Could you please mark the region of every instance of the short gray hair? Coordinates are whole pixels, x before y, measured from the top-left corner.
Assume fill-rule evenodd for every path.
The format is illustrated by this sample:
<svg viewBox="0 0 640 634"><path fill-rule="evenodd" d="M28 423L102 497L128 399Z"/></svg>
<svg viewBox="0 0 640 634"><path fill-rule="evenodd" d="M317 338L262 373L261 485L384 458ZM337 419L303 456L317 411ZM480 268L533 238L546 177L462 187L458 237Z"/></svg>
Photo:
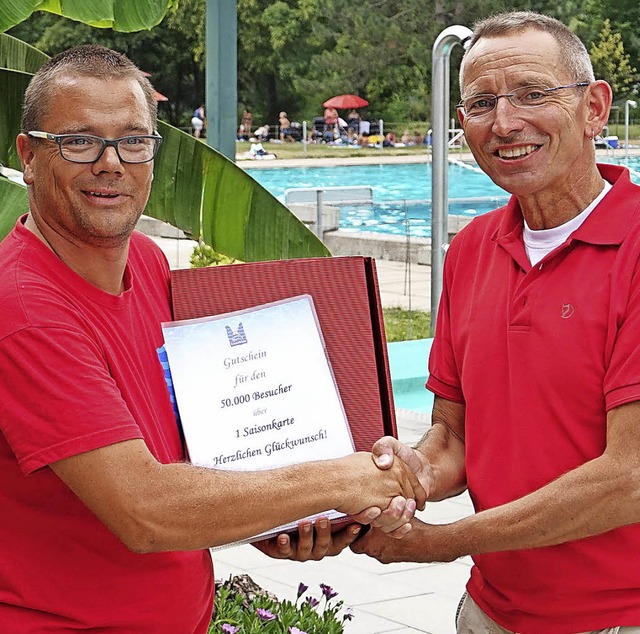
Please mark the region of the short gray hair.
<svg viewBox="0 0 640 634"><path fill-rule="evenodd" d="M462 75L464 67L464 59L480 39L506 36L532 29L550 34L558 44L560 54L566 65L573 81L594 81L595 77L589 55L583 43L568 27L558 20L545 15L529 11L512 11L493 15L474 23L473 34L466 51L460 71L460 82L462 91Z"/></svg>
<svg viewBox="0 0 640 634"><path fill-rule="evenodd" d="M38 130L44 114L48 108L49 101L57 79L66 76L81 76L97 78L124 79L130 78L136 80L142 89L147 103L153 129L157 127L157 105L156 94L149 81L137 66L123 54L98 45L82 45L62 52L49 60L40 68L31 80L25 92L21 124L23 133L33 130Z"/></svg>

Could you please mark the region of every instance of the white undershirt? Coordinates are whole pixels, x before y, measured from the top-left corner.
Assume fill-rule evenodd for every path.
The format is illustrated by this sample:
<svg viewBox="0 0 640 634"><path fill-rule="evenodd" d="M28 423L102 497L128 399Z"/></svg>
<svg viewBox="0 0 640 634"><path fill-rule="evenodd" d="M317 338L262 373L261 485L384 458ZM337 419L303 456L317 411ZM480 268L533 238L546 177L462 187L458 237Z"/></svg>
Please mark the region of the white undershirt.
<svg viewBox="0 0 640 634"><path fill-rule="evenodd" d="M530 229L525 219L523 233L523 239L527 255L532 265L535 265L554 249L564 243L567 239L586 219L594 209L611 189L612 185L605 180L602 192L578 215L560 226L549 229L534 230Z"/></svg>

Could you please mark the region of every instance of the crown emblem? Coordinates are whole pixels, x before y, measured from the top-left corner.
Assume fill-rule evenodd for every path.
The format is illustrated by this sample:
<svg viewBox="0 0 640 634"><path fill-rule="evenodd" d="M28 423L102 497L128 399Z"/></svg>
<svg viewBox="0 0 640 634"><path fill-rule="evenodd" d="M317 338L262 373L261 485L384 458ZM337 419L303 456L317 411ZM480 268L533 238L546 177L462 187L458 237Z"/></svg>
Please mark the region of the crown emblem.
<svg viewBox="0 0 640 634"><path fill-rule="evenodd" d="M229 326L225 326L227 336L230 346L234 347L235 346L246 344L248 343L247 339L242 322L239 322L237 327L235 331Z"/></svg>

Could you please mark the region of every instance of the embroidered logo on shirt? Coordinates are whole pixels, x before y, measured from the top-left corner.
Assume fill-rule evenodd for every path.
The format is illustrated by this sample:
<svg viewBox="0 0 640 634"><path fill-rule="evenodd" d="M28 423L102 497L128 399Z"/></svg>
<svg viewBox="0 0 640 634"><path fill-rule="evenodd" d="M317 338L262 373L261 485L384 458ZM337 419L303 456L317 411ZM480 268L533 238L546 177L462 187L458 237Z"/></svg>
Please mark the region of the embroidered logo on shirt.
<svg viewBox="0 0 640 634"><path fill-rule="evenodd" d="M561 317L564 319L567 319L573 316L574 312L574 308L571 304L567 303L562 305Z"/></svg>

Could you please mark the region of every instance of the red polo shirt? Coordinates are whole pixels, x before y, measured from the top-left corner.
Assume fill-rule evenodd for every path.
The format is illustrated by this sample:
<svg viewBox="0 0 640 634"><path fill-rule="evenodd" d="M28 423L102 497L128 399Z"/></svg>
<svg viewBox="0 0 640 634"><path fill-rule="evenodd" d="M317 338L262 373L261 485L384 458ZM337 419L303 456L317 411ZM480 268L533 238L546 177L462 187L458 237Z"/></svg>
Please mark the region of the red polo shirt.
<svg viewBox="0 0 640 634"><path fill-rule="evenodd" d="M631 182L626 168L601 164L600 173L614 187L573 234L533 268L527 258L522 238L523 219L515 197L507 206L477 218L453 240L445 260L444 281L434 344L430 355L428 388L443 398L466 404L466 462L468 485L477 512L520 498L604 452L607 410L640 399L640 189ZM468 591L488 615L509 630L528 633L563 634L620 625L640 625L640 525L557 546L476 556Z"/></svg>

